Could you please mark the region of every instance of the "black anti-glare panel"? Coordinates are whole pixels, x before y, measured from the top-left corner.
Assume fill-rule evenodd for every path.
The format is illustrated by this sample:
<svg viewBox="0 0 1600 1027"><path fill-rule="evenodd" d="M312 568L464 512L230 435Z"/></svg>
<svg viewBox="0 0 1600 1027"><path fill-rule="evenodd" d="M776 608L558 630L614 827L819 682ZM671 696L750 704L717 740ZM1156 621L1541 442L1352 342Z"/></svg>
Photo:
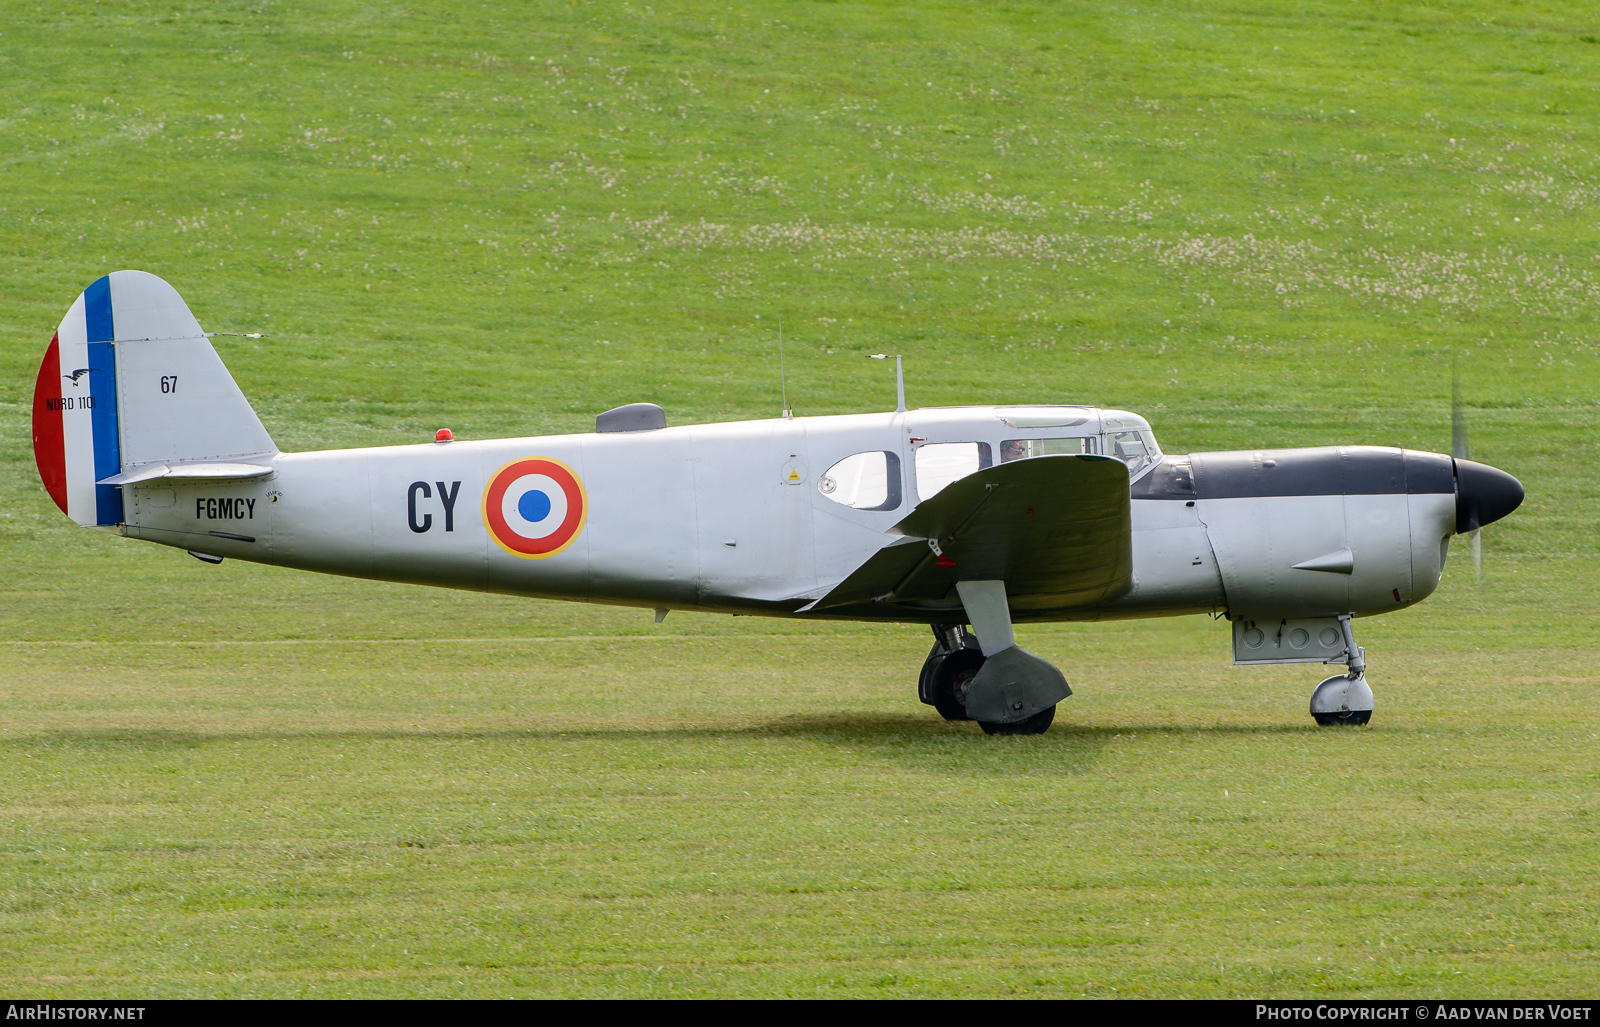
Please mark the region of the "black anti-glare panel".
<svg viewBox="0 0 1600 1027"><path fill-rule="evenodd" d="M1288 496L1419 494L1453 494L1456 486L1450 458L1443 455L1381 447L1327 447L1299 449L1191 454L1190 460L1197 499L1253 498ZM1140 498L1176 498L1180 496L1151 495Z"/></svg>

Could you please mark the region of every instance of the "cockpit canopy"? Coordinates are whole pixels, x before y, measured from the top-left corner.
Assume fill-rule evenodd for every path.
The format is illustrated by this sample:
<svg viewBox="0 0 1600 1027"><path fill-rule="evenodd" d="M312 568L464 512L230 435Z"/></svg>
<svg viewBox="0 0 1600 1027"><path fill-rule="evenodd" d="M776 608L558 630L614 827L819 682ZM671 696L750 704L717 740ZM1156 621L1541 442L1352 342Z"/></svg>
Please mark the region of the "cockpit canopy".
<svg viewBox="0 0 1600 1027"><path fill-rule="evenodd" d="M1000 442L1000 462L1046 455L1092 453L1117 457L1129 466L1130 476L1136 476L1161 457L1161 451L1148 422L1137 414L1118 410L1099 410L1083 407L999 408L1008 436Z"/></svg>
<svg viewBox="0 0 1600 1027"><path fill-rule="evenodd" d="M902 456L892 451L867 451L836 457L817 481L818 492L834 502L862 511L899 510L913 487L916 503L936 495L953 482L998 463L1054 455L1100 455L1116 457L1128 466L1130 478L1137 478L1161 459L1161 451L1146 419L1130 412L1075 406L1018 406L1014 407L927 409L916 411L907 425L910 466L902 469Z"/></svg>

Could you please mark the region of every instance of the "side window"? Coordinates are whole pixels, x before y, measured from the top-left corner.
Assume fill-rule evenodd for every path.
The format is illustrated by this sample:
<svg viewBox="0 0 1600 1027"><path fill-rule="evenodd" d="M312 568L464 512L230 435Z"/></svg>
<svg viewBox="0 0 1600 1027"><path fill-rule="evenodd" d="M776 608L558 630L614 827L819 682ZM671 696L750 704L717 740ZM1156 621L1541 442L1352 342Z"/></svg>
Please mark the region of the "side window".
<svg viewBox="0 0 1600 1027"><path fill-rule="evenodd" d="M1001 463L1047 455L1079 455L1092 452L1088 438L1069 438L1007 440L1001 443Z"/></svg>
<svg viewBox="0 0 1600 1027"><path fill-rule="evenodd" d="M976 442L926 444L918 448L915 453L918 497L923 500L930 498L953 482L992 464L991 448L987 443Z"/></svg>
<svg viewBox="0 0 1600 1027"><path fill-rule="evenodd" d="M835 463L818 479L818 490L829 499L855 509L868 510L895 510L902 504L901 463L898 455L887 452L864 452L847 457Z"/></svg>

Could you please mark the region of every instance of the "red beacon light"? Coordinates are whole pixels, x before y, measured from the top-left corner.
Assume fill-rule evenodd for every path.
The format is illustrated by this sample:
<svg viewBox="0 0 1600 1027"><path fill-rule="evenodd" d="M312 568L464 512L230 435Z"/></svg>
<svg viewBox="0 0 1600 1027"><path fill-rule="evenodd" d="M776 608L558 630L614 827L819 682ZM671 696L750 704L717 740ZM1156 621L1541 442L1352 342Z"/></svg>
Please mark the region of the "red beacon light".
<svg viewBox="0 0 1600 1027"><path fill-rule="evenodd" d="M448 443L453 441L453 435L450 429L446 428L441 428L436 433L434 441L437 443Z"/></svg>

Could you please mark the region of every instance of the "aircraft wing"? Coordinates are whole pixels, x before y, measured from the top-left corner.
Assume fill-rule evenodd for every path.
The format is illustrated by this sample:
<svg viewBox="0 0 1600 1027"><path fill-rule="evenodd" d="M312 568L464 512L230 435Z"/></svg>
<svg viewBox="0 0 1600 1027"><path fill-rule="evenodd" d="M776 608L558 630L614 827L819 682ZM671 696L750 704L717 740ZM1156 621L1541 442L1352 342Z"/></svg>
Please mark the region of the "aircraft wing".
<svg viewBox="0 0 1600 1027"><path fill-rule="evenodd" d="M1103 456L1057 455L1015 461L984 469L957 481L919 505L890 531L905 538L881 549L812 607L816 612L863 603L889 603L906 606L936 606L954 594L953 586L959 580L1003 580L1014 611L1088 607L1120 597L1132 587L1131 516L1127 467L1120 461Z"/></svg>

